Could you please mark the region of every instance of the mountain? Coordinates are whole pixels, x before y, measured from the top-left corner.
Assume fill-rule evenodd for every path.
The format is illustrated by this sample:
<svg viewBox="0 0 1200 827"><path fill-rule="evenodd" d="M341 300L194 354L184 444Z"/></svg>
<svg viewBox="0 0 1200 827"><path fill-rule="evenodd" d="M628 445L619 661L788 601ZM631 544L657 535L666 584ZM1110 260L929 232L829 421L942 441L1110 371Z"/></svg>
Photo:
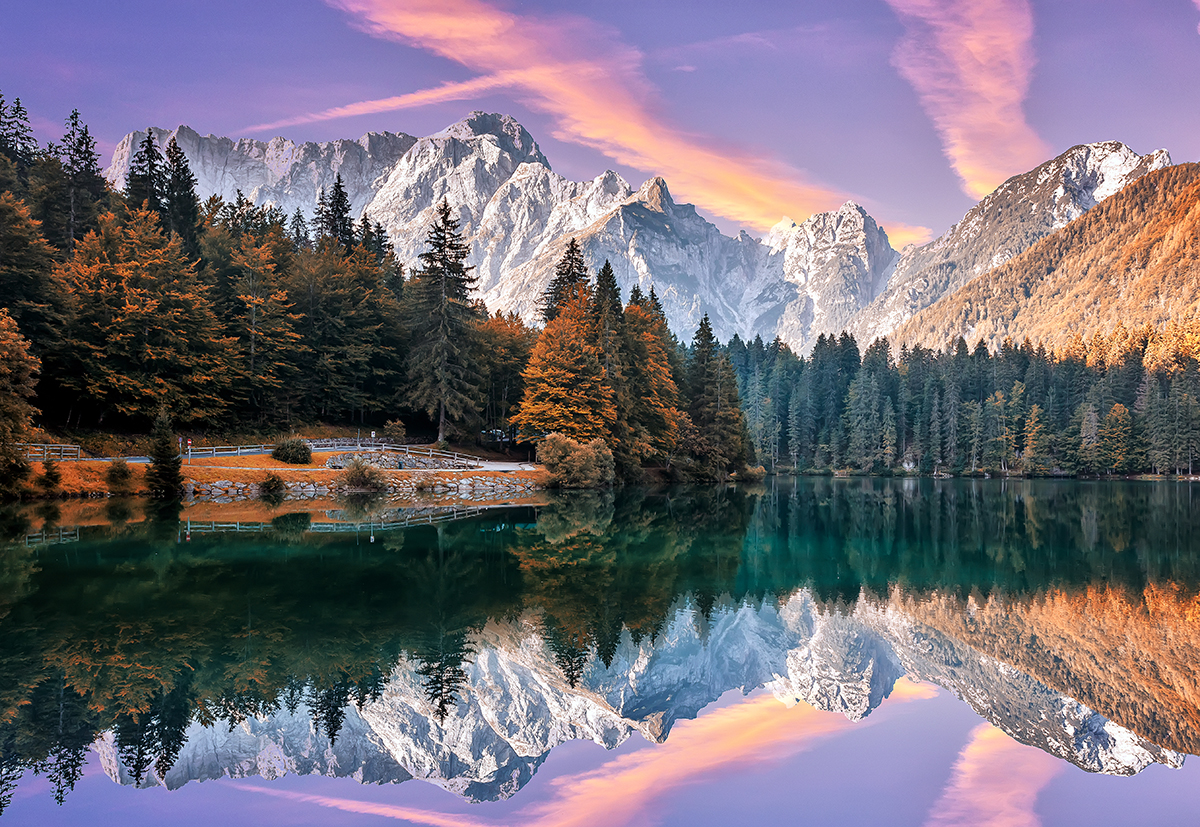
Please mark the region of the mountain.
<svg viewBox="0 0 1200 827"><path fill-rule="evenodd" d="M355 218L364 212L387 228L400 260L411 267L422 251L434 206L444 198L451 204L468 240L482 298L492 310L515 311L528 321L537 321L537 303L569 238L577 237L592 268L609 259L622 290L656 288L675 334L689 340L703 314L710 315L717 338L781 338L802 354L810 351L818 335L851 329L862 342L887 334L917 311L1020 252L1150 170L1170 164L1165 150L1142 157L1118 142L1078 146L1034 170L1009 180L934 243L896 253L879 224L854 202L796 223L785 217L762 239L725 236L690 205L675 203L665 180L654 176L636 190L612 170L577 183L554 172L532 136L510 116L476 112L436 134L420 139L405 134L369 133L357 141L297 144L279 137L267 142L201 136L187 127L151 130L161 145L174 135L197 175L199 195L233 198L238 189L256 203L312 213L318 190L343 175ZM105 176L117 187L125 183L130 159L146 133L133 132L120 142Z"/></svg>
<svg viewBox="0 0 1200 827"><path fill-rule="evenodd" d="M1184 164L1149 173L1057 232L913 317L895 332L895 342L940 347L961 334L972 342L979 338L994 347L1010 336L1016 342L1028 338L1051 349L1064 349L1076 337L1110 332L1119 322L1129 327L1191 317L1200 311L1200 164Z"/></svg>
<svg viewBox="0 0 1200 827"><path fill-rule="evenodd" d="M944 235L924 246L904 250L884 291L852 321L849 327L861 344L888 335L916 313L1019 254L1149 172L1171 166L1170 155L1161 149L1141 157L1119 141L1078 145L1029 172L1011 178L977 204Z"/></svg>
<svg viewBox="0 0 1200 827"><path fill-rule="evenodd" d="M231 201L239 190L255 204L274 204L290 215L297 208L311 217L319 189L332 187L337 174L341 173L355 216L372 200L397 162L418 142L410 135L371 132L356 141L346 140L300 144L278 137L266 142L247 139L233 140L212 135L202 136L184 125L172 131L158 128L149 129L160 149L164 149L172 136L176 139L197 179L197 190L202 201L215 194ZM127 181L130 162L147 133L136 131L125 136L117 145L104 177L115 187L123 188Z"/></svg>
<svg viewBox="0 0 1200 827"><path fill-rule="evenodd" d="M478 636L458 702L442 721L436 715L415 665L403 661L391 675L380 697L359 707L347 706L341 732L333 743L315 728L306 708L246 720L238 726L192 724L177 761L163 778L151 772L142 785L177 788L190 781L226 776L275 778L285 773L349 776L365 783L398 783L415 777L430 781L472 801L508 798L528 782L554 747L571 739L588 739L611 749L636 732L655 742L666 741L676 720L692 718L729 690L765 687L786 704L801 702L860 721L883 702L900 676L936 682L967 702L982 716L1023 743L1039 747L1090 772L1131 775L1156 762L1179 767L1184 756L1158 746L987 652L918 619L923 610L899 593L883 603L862 597L851 608L823 606L804 588L780 603L718 605L706 616L684 598L658 635L635 642L626 630L608 667L594 657L576 686L568 684L534 618L489 623ZM95 744L109 777L126 784L134 783L109 735ZM1113 679L1101 669L1077 675L1107 681ZM1158 706L1150 700L1140 717L1153 720Z"/></svg>

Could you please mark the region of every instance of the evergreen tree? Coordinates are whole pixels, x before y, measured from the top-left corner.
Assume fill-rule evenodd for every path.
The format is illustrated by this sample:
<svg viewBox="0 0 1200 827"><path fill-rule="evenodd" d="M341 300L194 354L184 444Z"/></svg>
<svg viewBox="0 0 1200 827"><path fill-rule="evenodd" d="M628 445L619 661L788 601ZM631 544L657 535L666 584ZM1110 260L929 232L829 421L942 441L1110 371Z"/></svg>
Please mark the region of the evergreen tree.
<svg viewBox="0 0 1200 827"><path fill-rule="evenodd" d="M15 323L5 309L0 309L0 497L14 492L7 490L29 471L21 450L15 444L22 441L31 423L31 419L36 410L31 403L40 367L39 360L31 354L29 342L21 335Z"/></svg>
<svg viewBox="0 0 1200 827"><path fill-rule="evenodd" d="M107 192L107 185L98 164L99 155L95 150L95 141L90 134L87 125L82 123L78 110L73 110L66 123L66 129L61 147L62 156L61 161L65 179L67 204L66 251L69 256L74 252L75 243L88 231L95 228L101 203Z"/></svg>
<svg viewBox="0 0 1200 827"><path fill-rule="evenodd" d="M160 499L178 499L181 494L184 482L181 471L182 463L176 438L170 427L169 419L164 411L160 411L155 420L154 428L151 435L150 462L145 475L145 482L151 496Z"/></svg>
<svg viewBox="0 0 1200 827"><path fill-rule="evenodd" d="M325 204L326 210L325 219L326 225L323 229L323 233L335 239L347 254L355 245L355 237L350 202L341 177L338 172L333 186L327 195Z"/></svg>
<svg viewBox="0 0 1200 827"><path fill-rule="evenodd" d="M46 354L60 338L68 299L64 285L54 269L54 251L40 233L40 223L32 219L28 208L10 193L0 193L0 307L5 307L24 335L35 343L35 350L41 355Z"/></svg>
<svg viewBox="0 0 1200 827"><path fill-rule="evenodd" d="M1132 437L1132 421L1128 409L1119 402L1114 404L1104 419L1099 431L1099 448L1098 453L1100 464L1109 474L1126 474L1134 464Z"/></svg>
<svg viewBox="0 0 1200 827"><path fill-rule="evenodd" d="M198 235L200 220L200 205L196 190L196 179L191 170L184 152L172 135L167 147L164 198L165 228L179 235L182 240L184 254L190 259L198 258L200 253Z"/></svg>
<svg viewBox="0 0 1200 827"><path fill-rule="evenodd" d="M434 417L438 427L438 442L445 441L449 422L472 416L476 412L479 378L471 359L474 352L475 325L479 312L470 297L477 281L465 264L469 251L447 201L443 200L427 236L428 250L419 256L421 266L407 286L405 295L409 310L409 323L413 344L409 357L409 379L412 384L411 403Z"/></svg>
<svg viewBox="0 0 1200 827"><path fill-rule="evenodd" d="M1025 422L1024 436L1023 467L1024 473L1033 476L1043 476L1049 472L1049 457L1047 436L1045 426L1042 421L1042 410L1040 405L1035 404L1031 407Z"/></svg>
<svg viewBox="0 0 1200 827"><path fill-rule="evenodd" d="M302 211L297 207L290 221L289 228L289 234L295 251L307 250L311 249L312 244L309 232L309 227Z"/></svg>
<svg viewBox="0 0 1200 827"><path fill-rule="evenodd" d="M556 266L555 274L543 294L540 305L543 323L548 323L556 317L561 309L574 294L577 287L588 283L589 275L577 239L571 238L563 257Z"/></svg>
<svg viewBox="0 0 1200 827"><path fill-rule="evenodd" d="M166 167L164 159L156 143L152 130L148 127L146 135L140 143L130 162L126 194L131 208L138 209L145 207L161 215L163 214L163 201L166 189Z"/></svg>
<svg viewBox="0 0 1200 827"><path fill-rule="evenodd" d="M23 106L20 98L15 98L12 104L6 104L3 95L0 93L0 152L20 171L24 171L31 167L40 153L40 149L32 131L27 110Z"/></svg>

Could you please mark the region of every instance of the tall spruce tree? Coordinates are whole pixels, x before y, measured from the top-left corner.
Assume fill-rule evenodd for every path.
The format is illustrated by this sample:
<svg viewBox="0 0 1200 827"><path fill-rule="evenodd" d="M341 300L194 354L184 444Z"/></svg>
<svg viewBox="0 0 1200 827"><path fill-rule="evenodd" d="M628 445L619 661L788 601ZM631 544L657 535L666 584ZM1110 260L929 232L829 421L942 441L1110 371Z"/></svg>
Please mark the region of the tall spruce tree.
<svg viewBox="0 0 1200 827"><path fill-rule="evenodd" d="M10 105L5 103L3 95L0 93L0 153L7 157L19 171L28 170L40 153L40 149L33 135L28 113L18 96Z"/></svg>
<svg viewBox="0 0 1200 827"><path fill-rule="evenodd" d="M426 238L428 249L419 256L421 267L406 286L405 295L408 306L409 327L413 344L409 356L409 372L412 405L427 412L437 422L439 442L445 441L449 423L474 415L478 402L480 380L474 362L476 326L481 314L471 295L477 282L466 262L469 251L447 201L443 199Z"/></svg>
<svg viewBox="0 0 1200 827"><path fill-rule="evenodd" d="M107 191L107 186L98 164L99 155L95 150L95 141L90 134L87 126L81 120L78 110L73 110L66 122L66 129L61 146L62 164L66 187L66 251L68 255L73 254L76 241L88 231L95 228L100 204Z"/></svg>
<svg viewBox="0 0 1200 827"><path fill-rule="evenodd" d="M199 244L200 204L196 191L196 179L190 168L186 156L173 135L167 145L164 199L165 221L166 229L179 235L183 243L184 254L190 259L197 259L200 254Z"/></svg>
<svg viewBox="0 0 1200 827"><path fill-rule="evenodd" d="M183 480L181 469L182 463L177 440L171 429L169 418L163 410L157 415L151 436L150 463L145 475L145 482L151 496L160 499L178 499L182 492Z"/></svg>
<svg viewBox="0 0 1200 827"><path fill-rule="evenodd" d="M154 138L152 130L148 127L147 132L130 162L126 192L130 205L134 209L140 209L144 205L161 216L163 215L163 199L166 188L166 164Z"/></svg>
<svg viewBox="0 0 1200 827"><path fill-rule="evenodd" d="M345 187L339 172L333 185L326 197L326 210L327 234L337 240L347 255L355 245L355 237L353 221L351 217L351 207Z"/></svg>
<svg viewBox="0 0 1200 827"><path fill-rule="evenodd" d="M589 280L589 274L576 238L571 238L563 257L556 266L555 275L548 285L541 299L540 306L543 323L548 323L554 319L569 299L574 295L576 287L587 284Z"/></svg>

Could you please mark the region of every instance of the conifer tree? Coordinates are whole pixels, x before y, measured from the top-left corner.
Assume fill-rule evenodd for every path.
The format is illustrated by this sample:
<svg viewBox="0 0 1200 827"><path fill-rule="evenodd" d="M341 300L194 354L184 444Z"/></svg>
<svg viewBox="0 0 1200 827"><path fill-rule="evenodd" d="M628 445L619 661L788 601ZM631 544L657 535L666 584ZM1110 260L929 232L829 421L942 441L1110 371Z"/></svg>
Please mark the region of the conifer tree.
<svg viewBox="0 0 1200 827"><path fill-rule="evenodd" d="M179 235L182 240L184 254L190 259L198 258L200 253L198 235L200 220L200 205L196 190L197 181L189 166L186 156L173 135L167 145L164 200L165 228Z"/></svg>
<svg viewBox="0 0 1200 827"><path fill-rule="evenodd" d="M31 218L29 209L10 193L0 193L0 307L6 308L24 335L35 343L37 353L41 355L52 349L60 337L66 310L66 292L54 269L54 251L40 233L40 223Z"/></svg>
<svg viewBox="0 0 1200 827"><path fill-rule="evenodd" d="M1114 404L1100 426L1098 454L1101 466L1110 474L1120 474L1127 473L1133 464L1132 421L1128 409L1119 402Z"/></svg>
<svg viewBox="0 0 1200 827"><path fill-rule="evenodd" d="M475 414L480 380L473 361L476 322L480 314L471 297L477 281L466 261L469 251L447 201L442 200L426 239L428 250L419 256L421 267L406 287L405 296L408 307L409 328L413 343L409 356L409 377L411 384L411 405L426 411L438 423L438 442L445 441L449 423Z"/></svg>
<svg viewBox="0 0 1200 827"><path fill-rule="evenodd" d="M78 110L73 110L66 123L66 129L61 146L63 170L67 193L66 251L69 256L73 253L75 244L87 231L95 228L101 202L108 189L98 163L99 155L95 150L95 141L90 134L87 126L81 120Z"/></svg>
<svg viewBox="0 0 1200 827"><path fill-rule="evenodd" d="M28 468L22 453L16 446L24 437L31 424L31 418L37 412L31 403L37 382L40 362L30 351L30 345L6 310L0 308L0 497L10 492L5 490L25 473L17 474L18 469L27 472Z"/></svg>
<svg viewBox="0 0 1200 827"><path fill-rule="evenodd" d="M164 159L156 143L152 130L148 126L145 138L140 143L130 162L126 194L131 208L138 209L145 207L162 216L163 210L163 199L166 188L166 168Z"/></svg>
<svg viewBox="0 0 1200 827"><path fill-rule="evenodd" d="M561 309L574 294L577 287L589 283L589 274L576 238L571 238L563 257L556 266L555 274L543 294L540 305L543 323L548 323L556 317Z"/></svg>
<svg viewBox="0 0 1200 827"><path fill-rule="evenodd" d="M0 153L9 159L19 171L25 171L33 164L40 152L38 144L33 135L28 113L22 104L20 98L15 98L12 104L6 104L0 93Z"/></svg>
<svg viewBox="0 0 1200 827"><path fill-rule="evenodd" d="M1042 476L1048 473L1049 469L1048 443L1045 426L1042 421L1042 410L1040 405L1035 404L1031 407L1025 422L1024 436L1023 463L1023 470L1027 475L1036 476Z"/></svg>
<svg viewBox="0 0 1200 827"><path fill-rule="evenodd" d="M156 417L151 437L150 464L146 471L145 482L151 496L160 499L178 499L181 493L184 481L181 472L182 462L176 438L171 429L169 419L164 410L160 411Z"/></svg>
<svg viewBox="0 0 1200 827"><path fill-rule="evenodd" d="M738 399L736 377L729 359L719 351L708 316L704 315L700 323L692 343L688 373L690 403L689 414L698 434L699 459L710 475L722 480L746 460L745 425Z"/></svg>
<svg viewBox="0 0 1200 827"><path fill-rule="evenodd" d="M291 218L289 226L289 235L292 242L294 251L298 252L302 250L307 250L311 249L312 242L310 237L309 226L301 209L297 207Z"/></svg>
<svg viewBox="0 0 1200 827"><path fill-rule="evenodd" d="M588 336L589 297L584 286L577 286L574 294L545 327L532 351L528 366L523 373L525 388L519 412L510 419L527 438L539 439L550 433L557 433L580 442L609 438L616 415L611 389L606 382L600 350Z"/></svg>
<svg viewBox="0 0 1200 827"><path fill-rule="evenodd" d="M326 197L326 234L337 240L347 254L355 247L355 237L350 202L341 177L338 172L333 186Z"/></svg>

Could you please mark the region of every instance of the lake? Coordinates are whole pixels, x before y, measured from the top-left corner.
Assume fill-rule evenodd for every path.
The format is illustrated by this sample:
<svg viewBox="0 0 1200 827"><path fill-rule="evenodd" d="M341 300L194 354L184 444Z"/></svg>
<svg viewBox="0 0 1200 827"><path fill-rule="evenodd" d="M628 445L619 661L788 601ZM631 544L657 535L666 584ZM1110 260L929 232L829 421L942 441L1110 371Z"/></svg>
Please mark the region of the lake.
<svg viewBox="0 0 1200 827"><path fill-rule="evenodd" d="M414 824L448 827L518 825L722 825L781 819L784 823L930 825L1191 824L1200 813L1200 726L1200 500L1190 483L815 478L733 486L548 494L540 504L471 508L393 502L168 509L132 502L49 505L0 511L0 822L14 824Z"/></svg>

